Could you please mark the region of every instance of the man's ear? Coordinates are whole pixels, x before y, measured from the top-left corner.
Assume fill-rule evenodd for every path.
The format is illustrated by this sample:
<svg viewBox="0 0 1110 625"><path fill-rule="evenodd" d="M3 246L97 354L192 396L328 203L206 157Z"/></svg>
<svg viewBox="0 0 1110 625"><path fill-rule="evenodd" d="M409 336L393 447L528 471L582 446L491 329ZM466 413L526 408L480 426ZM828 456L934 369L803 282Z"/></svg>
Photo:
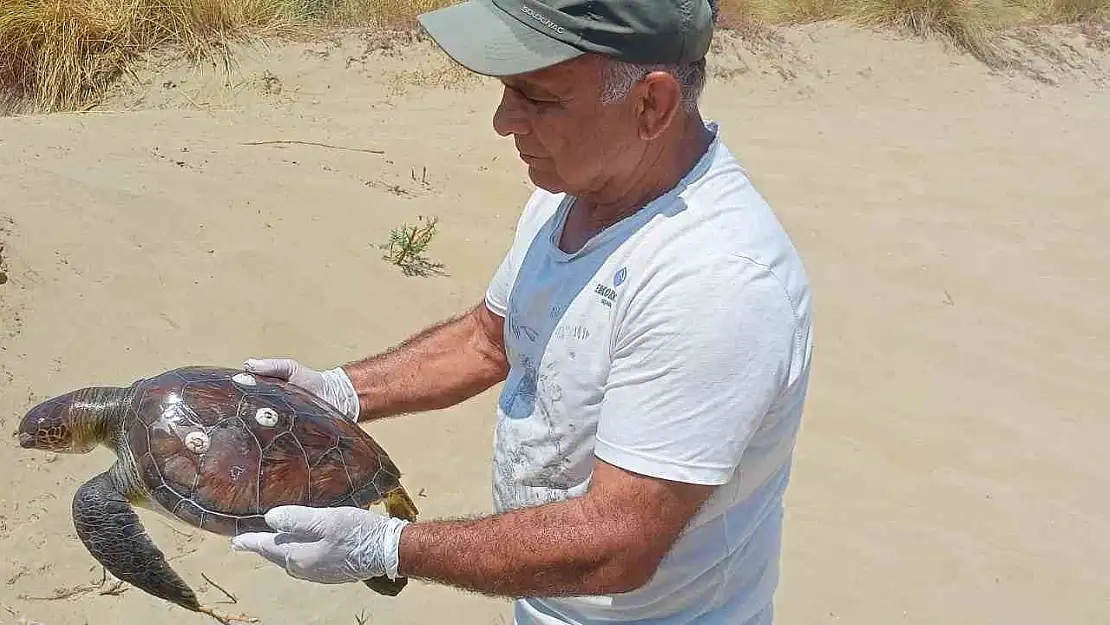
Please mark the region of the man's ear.
<svg viewBox="0 0 1110 625"><path fill-rule="evenodd" d="M653 71L637 84L634 93L637 103L636 107L638 132L641 139L647 141L653 140L665 131L676 117L681 106L681 87L675 77L663 71Z"/></svg>

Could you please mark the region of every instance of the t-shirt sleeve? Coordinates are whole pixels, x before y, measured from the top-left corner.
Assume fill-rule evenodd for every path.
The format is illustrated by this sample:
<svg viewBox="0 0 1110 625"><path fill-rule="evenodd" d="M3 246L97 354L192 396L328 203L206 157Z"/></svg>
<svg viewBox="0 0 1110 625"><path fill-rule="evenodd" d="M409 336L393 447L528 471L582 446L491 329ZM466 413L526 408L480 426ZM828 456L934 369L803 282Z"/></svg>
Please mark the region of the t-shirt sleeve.
<svg viewBox="0 0 1110 625"><path fill-rule="evenodd" d="M516 271L514 265L513 252L511 248L503 257L488 286L485 296L485 304L489 310L500 317L505 317L507 313L509 295L515 280Z"/></svg>
<svg viewBox="0 0 1110 625"><path fill-rule="evenodd" d="M503 257L492 277L485 294L485 304L490 311L501 317L505 317L508 309L508 301L518 273L520 264L538 230L542 225L545 217L552 207L557 205L559 198L537 189L528 200L521 213L515 229L513 242Z"/></svg>
<svg viewBox="0 0 1110 625"><path fill-rule="evenodd" d="M634 288L615 321L610 372L597 429L595 454L602 460L640 474L683 482L716 485L729 481L749 441L789 378L798 326L791 301L780 282L768 269L742 257L730 257L661 266Z"/></svg>

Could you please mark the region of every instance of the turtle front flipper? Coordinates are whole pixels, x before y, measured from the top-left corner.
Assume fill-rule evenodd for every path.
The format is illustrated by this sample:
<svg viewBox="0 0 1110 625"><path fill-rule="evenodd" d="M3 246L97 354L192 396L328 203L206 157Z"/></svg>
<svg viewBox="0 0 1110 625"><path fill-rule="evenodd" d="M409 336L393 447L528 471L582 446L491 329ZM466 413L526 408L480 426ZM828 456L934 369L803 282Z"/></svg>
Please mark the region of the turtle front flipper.
<svg viewBox="0 0 1110 625"><path fill-rule="evenodd" d="M208 614L221 621L231 620L257 622L254 618L243 616L227 616L201 604L189 586L169 565L163 554L150 538L129 499L116 485L109 471L92 478L78 489L73 500L72 513L76 531L80 539L92 556L117 578L159 598L169 601L189 610Z"/></svg>

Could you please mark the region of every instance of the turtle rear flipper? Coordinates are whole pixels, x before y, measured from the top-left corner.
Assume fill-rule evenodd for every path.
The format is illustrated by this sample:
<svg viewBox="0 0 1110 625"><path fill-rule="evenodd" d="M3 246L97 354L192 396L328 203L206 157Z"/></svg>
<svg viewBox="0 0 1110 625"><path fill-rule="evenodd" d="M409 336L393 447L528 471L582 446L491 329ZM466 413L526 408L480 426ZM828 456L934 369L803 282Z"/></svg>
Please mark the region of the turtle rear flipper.
<svg viewBox="0 0 1110 625"><path fill-rule="evenodd" d="M392 516L410 521L415 521L418 514L418 509L403 487L398 487L385 494L383 502L388 514ZM408 582L407 577L399 576L394 581L384 576L364 580L364 584L379 594L392 597L398 595Z"/></svg>
<svg viewBox="0 0 1110 625"><path fill-rule="evenodd" d="M415 521L419 513L416 505L403 487L398 486L384 495L384 505L389 515L409 521Z"/></svg>
<svg viewBox="0 0 1110 625"><path fill-rule="evenodd" d="M376 592L383 595L393 597L398 595L408 582L407 577L399 577L395 580L391 580L385 576L380 576L364 580L363 583L371 589Z"/></svg>
<svg viewBox="0 0 1110 625"><path fill-rule="evenodd" d="M192 590L180 576L170 567L163 554L150 538L130 501L115 485L109 471L92 478L78 489L73 500L72 511L76 531L80 539L92 556L117 578L159 598L169 601L189 610L208 614L221 621L233 620L256 621L252 617L223 615L200 603Z"/></svg>

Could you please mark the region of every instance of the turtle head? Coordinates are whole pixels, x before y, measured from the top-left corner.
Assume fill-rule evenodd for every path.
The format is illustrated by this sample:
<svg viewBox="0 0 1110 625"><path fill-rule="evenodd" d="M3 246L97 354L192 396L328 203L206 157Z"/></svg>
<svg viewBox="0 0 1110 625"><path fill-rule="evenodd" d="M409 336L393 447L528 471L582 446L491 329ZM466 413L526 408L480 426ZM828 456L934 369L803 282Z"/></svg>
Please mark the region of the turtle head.
<svg viewBox="0 0 1110 625"><path fill-rule="evenodd" d="M81 391L76 391L49 399L33 407L27 412L15 434L21 447L27 449L34 449L59 453L88 453L101 441L99 433L103 431L96 410L81 398L86 394Z"/></svg>

